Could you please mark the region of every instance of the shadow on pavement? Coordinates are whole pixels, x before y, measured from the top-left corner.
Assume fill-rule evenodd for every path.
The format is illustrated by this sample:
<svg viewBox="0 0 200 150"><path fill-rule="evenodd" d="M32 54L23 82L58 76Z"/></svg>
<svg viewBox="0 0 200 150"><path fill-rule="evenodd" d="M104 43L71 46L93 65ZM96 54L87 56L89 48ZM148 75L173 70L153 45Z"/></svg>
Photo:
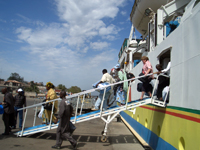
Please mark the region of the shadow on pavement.
<svg viewBox="0 0 200 150"><path fill-rule="evenodd" d="M115 136L108 136L108 138L106 142L104 143L107 144L116 144L120 143L118 144L135 143L139 143L139 141L132 135L117 135ZM82 135L73 135L73 138L79 142L97 142L95 143L101 142L102 144L101 140L101 136ZM24 137L25 138L30 138L43 139L52 140L56 140L56 134L54 133L48 133L43 132L34 134Z"/></svg>

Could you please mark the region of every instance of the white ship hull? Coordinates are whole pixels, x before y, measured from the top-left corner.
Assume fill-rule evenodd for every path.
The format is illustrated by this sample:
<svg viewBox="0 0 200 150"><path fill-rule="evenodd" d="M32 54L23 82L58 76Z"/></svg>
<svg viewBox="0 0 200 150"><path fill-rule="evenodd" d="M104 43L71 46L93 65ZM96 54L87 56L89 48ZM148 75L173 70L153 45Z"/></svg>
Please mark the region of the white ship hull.
<svg viewBox="0 0 200 150"><path fill-rule="evenodd" d="M153 67L154 72L158 71L154 67L161 62L161 57L163 66L166 66L166 62L170 60L171 61L170 78L170 89L169 102L166 108L158 107L154 105L147 105L137 108L135 114L129 111L122 112L121 116L126 120L130 127L134 129L154 150L173 150L177 149L182 150L186 150L199 149L199 141L200 137L199 133L200 129L200 104L199 100L200 94L199 89L200 81L199 77L200 71L199 67L200 61L200 22L200 3L196 3L191 8L189 3L185 9L186 11L182 17L179 26L159 43L156 45L148 44L154 48L148 49L149 51L145 53L148 57ZM141 81L135 80L131 87L131 100L140 99L141 93L137 91L137 84ZM140 75L143 64L141 62L131 69L126 68L136 76ZM142 20L134 22L134 26L139 30L136 24ZM132 21L136 19L133 15ZM125 57L129 55L121 55ZM155 81L151 84L154 85ZM134 58L134 52L133 54L133 60ZM162 58L166 57L166 59Z"/></svg>

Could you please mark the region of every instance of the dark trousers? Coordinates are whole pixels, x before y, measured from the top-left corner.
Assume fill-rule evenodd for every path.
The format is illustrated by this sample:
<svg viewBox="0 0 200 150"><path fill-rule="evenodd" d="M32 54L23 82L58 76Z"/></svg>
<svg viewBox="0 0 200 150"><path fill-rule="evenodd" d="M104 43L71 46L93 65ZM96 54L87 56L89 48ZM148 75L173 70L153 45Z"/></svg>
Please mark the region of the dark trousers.
<svg viewBox="0 0 200 150"><path fill-rule="evenodd" d="M162 96L162 93L163 89L167 86L169 86L169 78L163 76L159 76L158 78L159 82L157 90L157 97L159 100Z"/></svg>
<svg viewBox="0 0 200 150"><path fill-rule="evenodd" d="M75 146L77 143L72 137L70 133L70 132L61 133L60 131L57 131L56 136L56 144L57 146L61 146L63 141L63 140L67 139L71 144L73 146Z"/></svg>
<svg viewBox="0 0 200 150"><path fill-rule="evenodd" d="M4 133L9 134L10 130L11 130L10 125L11 127L14 123L15 122L14 113L9 114L5 112L4 113L2 117L3 122L4 121L5 130Z"/></svg>
<svg viewBox="0 0 200 150"><path fill-rule="evenodd" d="M138 79L143 83L142 88L142 92L148 92L146 93L150 92L151 94L152 90L150 83L152 79L151 77L147 76L146 77L140 78ZM139 76L143 76L145 74L141 73L140 72Z"/></svg>

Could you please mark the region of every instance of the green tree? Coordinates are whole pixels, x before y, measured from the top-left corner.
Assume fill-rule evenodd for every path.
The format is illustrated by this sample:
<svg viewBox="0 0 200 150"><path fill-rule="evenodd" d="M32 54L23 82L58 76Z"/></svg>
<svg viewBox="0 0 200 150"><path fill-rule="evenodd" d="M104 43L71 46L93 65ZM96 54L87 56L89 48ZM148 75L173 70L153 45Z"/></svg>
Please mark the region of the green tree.
<svg viewBox="0 0 200 150"><path fill-rule="evenodd" d="M11 73L10 77L6 80L15 80L20 82L24 82L24 78L22 76L21 78L19 74L15 72L16 73Z"/></svg>
<svg viewBox="0 0 200 150"><path fill-rule="evenodd" d="M56 87L59 89L63 91L67 91L67 87L66 89L65 85L60 84Z"/></svg>
<svg viewBox="0 0 200 150"><path fill-rule="evenodd" d="M39 93L39 88L38 90L37 84L33 83L35 82L33 81L30 82L30 87L26 87L25 90L26 91L30 92L34 92Z"/></svg>
<svg viewBox="0 0 200 150"><path fill-rule="evenodd" d="M78 93L82 91L81 90L79 87L75 86L71 86L68 90L68 92L74 93Z"/></svg>

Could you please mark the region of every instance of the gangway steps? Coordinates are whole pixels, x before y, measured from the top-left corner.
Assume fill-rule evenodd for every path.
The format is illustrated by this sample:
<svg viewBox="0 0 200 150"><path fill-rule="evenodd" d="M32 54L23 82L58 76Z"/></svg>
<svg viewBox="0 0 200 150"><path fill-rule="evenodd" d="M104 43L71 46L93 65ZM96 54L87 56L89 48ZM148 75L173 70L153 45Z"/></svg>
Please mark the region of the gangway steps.
<svg viewBox="0 0 200 150"><path fill-rule="evenodd" d="M49 130L50 126L45 124L40 124L42 125L39 125L31 127L26 128L22 131L19 131L15 133L15 135L20 136L22 136L22 132L23 132L23 136L24 136L37 133ZM51 129L56 129L58 126L58 122L57 124L53 124L52 122Z"/></svg>
<svg viewBox="0 0 200 150"><path fill-rule="evenodd" d="M74 123L78 123L98 118L102 116L107 116L109 115L118 113L125 110L129 110L133 108L134 108L151 103L151 99L149 98L144 99L139 101L133 101L128 103L126 107L126 105L122 106L114 106L104 111L100 112L100 110L95 111L80 115L75 117L71 117L71 122ZM18 136L25 136L27 135L36 133L46 131L52 129L56 129L58 126L59 121L57 124L51 123L53 124L49 125L44 124L31 127L25 128L24 130L16 132L15 134Z"/></svg>

